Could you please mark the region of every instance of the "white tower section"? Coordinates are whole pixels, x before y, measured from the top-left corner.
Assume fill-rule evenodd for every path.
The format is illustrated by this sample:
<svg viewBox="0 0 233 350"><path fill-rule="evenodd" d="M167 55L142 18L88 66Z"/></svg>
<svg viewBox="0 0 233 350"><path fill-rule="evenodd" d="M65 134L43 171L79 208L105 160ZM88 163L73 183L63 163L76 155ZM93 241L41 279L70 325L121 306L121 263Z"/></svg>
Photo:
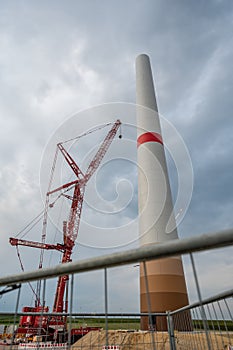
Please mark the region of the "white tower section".
<svg viewBox="0 0 233 350"><path fill-rule="evenodd" d="M136 61L136 79L137 93L136 100L137 104L138 148L139 182L139 188L140 236L141 244L146 244L165 241L178 238L173 210L173 205L163 143L157 105L155 95L151 69L148 55L139 55Z"/></svg>

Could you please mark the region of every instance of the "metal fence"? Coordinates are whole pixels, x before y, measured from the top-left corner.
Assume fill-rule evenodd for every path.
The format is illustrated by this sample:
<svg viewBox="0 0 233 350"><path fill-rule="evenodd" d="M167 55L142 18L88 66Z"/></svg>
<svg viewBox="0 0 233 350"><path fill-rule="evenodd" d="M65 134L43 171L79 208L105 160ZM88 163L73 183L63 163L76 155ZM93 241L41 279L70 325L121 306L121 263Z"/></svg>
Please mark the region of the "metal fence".
<svg viewBox="0 0 233 350"><path fill-rule="evenodd" d="M0 344L9 343L12 347L15 342L15 332L20 316L26 316L35 315L35 313L22 313L19 309L22 286L28 282L42 280L43 301L45 297L48 280L57 276L70 275L70 295L69 312L60 314L67 317L68 330L78 327L83 336L76 337L75 333L69 332L67 347L71 346L74 350L85 349L136 349L140 350L145 349L195 349L219 349L233 349L233 288L203 299L195 259L195 252L206 251L223 247L227 247L233 244L233 230L228 230L215 233L202 235L187 239L177 240L95 258L59 265L54 267L0 278L0 295L15 288L15 312L8 312L0 310ZM175 256L184 255L190 257L190 264L198 301L181 309L169 312L152 314L128 313L109 313L108 296L108 273L112 267ZM104 313L94 313L74 312L73 304L74 294L74 277L78 274L102 269L104 273ZM146 331L140 331L140 316L156 317L156 324L163 321L166 316L168 331L157 331L153 329ZM191 329L184 332L178 331L181 322L190 322L190 313L192 325ZM46 317L58 316L58 314L46 313ZM43 310L36 315L43 317ZM233 272L229 276L229 281L232 281ZM189 328L184 325L184 329Z"/></svg>

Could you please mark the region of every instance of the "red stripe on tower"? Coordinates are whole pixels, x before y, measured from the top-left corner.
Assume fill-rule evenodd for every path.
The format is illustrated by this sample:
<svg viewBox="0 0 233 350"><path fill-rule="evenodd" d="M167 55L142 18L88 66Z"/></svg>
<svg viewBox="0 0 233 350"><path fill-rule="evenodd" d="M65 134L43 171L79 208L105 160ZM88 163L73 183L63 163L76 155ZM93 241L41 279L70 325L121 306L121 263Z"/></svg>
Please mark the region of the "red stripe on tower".
<svg viewBox="0 0 233 350"><path fill-rule="evenodd" d="M153 132L146 132L138 137L137 142L137 147L138 147L142 144L148 142L155 142L159 143L163 145L163 143L162 136L160 134Z"/></svg>

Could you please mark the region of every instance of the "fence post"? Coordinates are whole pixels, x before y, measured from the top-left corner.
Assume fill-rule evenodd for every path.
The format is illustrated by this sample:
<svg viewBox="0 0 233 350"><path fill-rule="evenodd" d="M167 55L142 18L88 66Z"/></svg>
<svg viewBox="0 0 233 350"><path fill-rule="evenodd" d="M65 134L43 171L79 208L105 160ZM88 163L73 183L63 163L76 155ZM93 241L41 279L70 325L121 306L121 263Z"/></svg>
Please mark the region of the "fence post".
<svg viewBox="0 0 233 350"><path fill-rule="evenodd" d="M72 339L71 328L72 330L72 319L73 303L74 285L74 274L71 275L70 292L70 297L69 314L69 322L68 339L68 349L72 348L71 347ZM68 277L67 286L67 294L68 292L68 284L69 279ZM68 311L67 309L66 313Z"/></svg>
<svg viewBox="0 0 233 350"><path fill-rule="evenodd" d="M20 297L21 289L21 285L20 283L17 295L17 299L16 304L14 316L13 327L13 332L11 340L10 349L11 350L12 350L12 347L15 341L16 331L15 329L16 325L16 321L19 305Z"/></svg>
<svg viewBox="0 0 233 350"><path fill-rule="evenodd" d="M106 346L106 349L108 349L108 290L107 273L107 268L104 268L104 286L105 302L105 330L106 338L105 342Z"/></svg>
<svg viewBox="0 0 233 350"><path fill-rule="evenodd" d="M194 278L196 286L198 297L200 305L200 312L204 329L206 336L206 338L208 350L211 350L211 339L209 333L209 328L205 311L201 295L200 287L197 275L197 273L194 261L193 255L194 254L190 253L190 258L193 271Z"/></svg>
<svg viewBox="0 0 233 350"><path fill-rule="evenodd" d="M167 322L168 330L170 345L170 350L176 350L175 338L174 333L174 329L173 320L172 315L171 317L169 310L167 313Z"/></svg>

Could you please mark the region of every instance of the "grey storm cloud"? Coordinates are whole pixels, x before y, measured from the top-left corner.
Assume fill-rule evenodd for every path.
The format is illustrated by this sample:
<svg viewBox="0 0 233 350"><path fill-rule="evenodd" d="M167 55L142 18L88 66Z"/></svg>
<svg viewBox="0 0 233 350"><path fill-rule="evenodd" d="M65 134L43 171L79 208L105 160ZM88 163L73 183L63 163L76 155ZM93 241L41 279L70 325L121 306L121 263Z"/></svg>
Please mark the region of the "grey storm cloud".
<svg viewBox="0 0 233 350"><path fill-rule="evenodd" d="M0 8L0 117L1 122L0 193L1 246L0 251L1 275L19 271L19 264L12 248L8 244L8 237L16 235L43 207L40 194L40 181L45 181L51 165L43 162L45 149L49 152L48 160L52 159L53 149L47 147L52 137L59 141L59 136L70 136L62 128L72 115L83 109L109 102L135 103L135 80L134 63L136 55L144 52L150 55L160 113L174 125L182 137L189 151L194 171L194 184L192 200L186 215L179 226L179 237L185 237L204 232L233 227L232 205L233 189L231 182L233 168L232 159L233 146L232 133L232 64L233 2L228 0L198 1L186 2L181 0L109 1L25 1L1 1ZM117 183L126 186L129 180L133 189L132 199L120 218L112 217L113 222L126 224L137 216L137 172L134 164L111 163L98 172L96 189L109 206L113 205L117 195ZM74 260L114 251L113 245L120 244L113 232L106 238L110 245L109 251L102 245L105 235L94 239L94 246L89 247L81 242L91 242L96 232L83 225L74 253ZM199 262L214 269L220 266L219 282L228 287L227 274L230 269L226 262L232 266L231 251L228 247L227 256L219 252L217 260L207 254ZM79 286L80 297L84 304L89 299L93 298L93 283L100 278L97 273L92 279L83 278L83 286ZM30 248L22 250L26 270L37 267L35 254ZM177 170L172 159L167 157L174 199L177 192ZM131 311L138 308L137 291L137 272L132 277L135 293L130 306ZM129 233L129 241L118 250L136 246L137 227L135 223L134 234ZM87 206L87 213L93 222L98 219L98 224L108 226L108 219L95 216ZM107 116L100 117L97 109L91 126L107 122ZM193 285L189 261L185 266L189 291ZM84 132L86 127L91 127L90 118L86 121L82 115L78 132ZM38 225L27 239L40 239L41 229ZM51 241L61 240L61 235L51 226ZM59 262L59 255L53 254L45 261L51 264ZM122 276L123 284L130 280L130 267ZM120 299L121 293L118 286L114 284L112 293ZM126 134L131 141L135 136L135 131L127 129ZM214 287L215 275L209 274L208 283ZM41 170L45 163L47 167L41 180ZM122 308L129 303L126 293ZM136 161L136 147L131 160ZM123 116L123 122L127 123L127 112ZM211 292L205 284L206 294ZM122 236L127 234L127 224ZM12 257L11 261L5 262L8 256ZM111 186L106 185L106 177ZM88 141L82 145L84 150ZM86 295L85 285L89 288Z"/></svg>

